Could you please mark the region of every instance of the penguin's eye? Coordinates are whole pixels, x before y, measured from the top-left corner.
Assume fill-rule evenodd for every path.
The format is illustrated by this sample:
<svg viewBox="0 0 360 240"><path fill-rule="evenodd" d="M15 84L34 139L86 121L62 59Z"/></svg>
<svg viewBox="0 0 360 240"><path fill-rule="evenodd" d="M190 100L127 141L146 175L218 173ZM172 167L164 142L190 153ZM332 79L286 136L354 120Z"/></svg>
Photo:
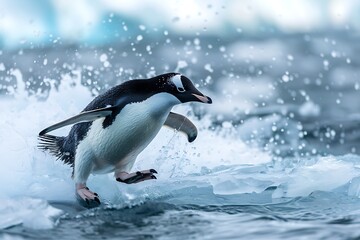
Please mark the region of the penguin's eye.
<svg viewBox="0 0 360 240"><path fill-rule="evenodd" d="M178 92L185 92L185 89L181 87L179 87L177 88Z"/></svg>

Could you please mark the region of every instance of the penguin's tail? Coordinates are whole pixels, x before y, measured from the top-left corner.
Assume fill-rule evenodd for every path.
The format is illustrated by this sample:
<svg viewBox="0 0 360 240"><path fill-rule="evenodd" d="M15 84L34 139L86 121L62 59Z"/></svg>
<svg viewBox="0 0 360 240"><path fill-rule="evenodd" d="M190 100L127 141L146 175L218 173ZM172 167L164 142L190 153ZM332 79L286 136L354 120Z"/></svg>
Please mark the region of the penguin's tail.
<svg viewBox="0 0 360 240"><path fill-rule="evenodd" d="M73 162L73 158L70 153L64 150L64 146L65 138L67 137L61 137L45 134L43 135L39 135L38 138L39 142L38 147L41 150L48 151L58 159L63 161L68 164L72 164Z"/></svg>
<svg viewBox="0 0 360 240"><path fill-rule="evenodd" d="M40 135L38 136L39 142L38 147L40 150L49 151L50 153L58 158L60 158L62 154L62 148L65 137L59 137L51 135L43 134L45 135Z"/></svg>

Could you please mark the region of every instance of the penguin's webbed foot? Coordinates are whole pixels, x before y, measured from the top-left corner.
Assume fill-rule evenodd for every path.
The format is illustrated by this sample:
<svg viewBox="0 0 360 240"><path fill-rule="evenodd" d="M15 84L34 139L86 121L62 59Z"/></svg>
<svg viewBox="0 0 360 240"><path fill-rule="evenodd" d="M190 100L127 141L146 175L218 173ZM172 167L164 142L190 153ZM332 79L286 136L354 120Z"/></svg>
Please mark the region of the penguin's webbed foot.
<svg viewBox="0 0 360 240"><path fill-rule="evenodd" d="M76 189L76 196L78 203L84 207L88 208L92 208L97 207L100 205L100 202L98 194L89 190L90 189L83 184L77 184Z"/></svg>
<svg viewBox="0 0 360 240"><path fill-rule="evenodd" d="M150 170L139 171L132 173L120 172L115 174L116 180L123 183L130 184L141 182L146 180L157 179L155 175L153 174L157 174L157 171L153 169L148 169Z"/></svg>

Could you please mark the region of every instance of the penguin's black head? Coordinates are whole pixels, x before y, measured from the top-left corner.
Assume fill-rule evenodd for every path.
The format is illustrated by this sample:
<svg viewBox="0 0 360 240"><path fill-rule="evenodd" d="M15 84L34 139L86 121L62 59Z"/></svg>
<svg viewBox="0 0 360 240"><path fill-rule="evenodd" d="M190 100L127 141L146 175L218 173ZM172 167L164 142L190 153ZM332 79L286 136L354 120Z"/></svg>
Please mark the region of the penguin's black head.
<svg viewBox="0 0 360 240"><path fill-rule="evenodd" d="M178 73L169 73L162 75L158 76L163 85L165 91L173 95L177 98L178 98L180 102L184 103L193 101L211 104L212 103L212 99L210 97L206 96L199 91L193 84L190 79Z"/></svg>

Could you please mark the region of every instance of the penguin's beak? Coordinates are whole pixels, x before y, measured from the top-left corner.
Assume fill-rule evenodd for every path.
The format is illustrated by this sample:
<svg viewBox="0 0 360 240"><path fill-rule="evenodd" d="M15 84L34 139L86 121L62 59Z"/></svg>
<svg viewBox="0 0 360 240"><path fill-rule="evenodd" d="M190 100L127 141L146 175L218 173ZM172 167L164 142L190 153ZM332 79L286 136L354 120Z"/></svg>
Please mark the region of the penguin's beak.
<svg viewBox="0 0 360 240"><path fill-rule="evenodd" d="M200 102L211 104L212 103L212 99L209 97L204 95L200 95L193 93L191 94L196 97Z"/></svg>

